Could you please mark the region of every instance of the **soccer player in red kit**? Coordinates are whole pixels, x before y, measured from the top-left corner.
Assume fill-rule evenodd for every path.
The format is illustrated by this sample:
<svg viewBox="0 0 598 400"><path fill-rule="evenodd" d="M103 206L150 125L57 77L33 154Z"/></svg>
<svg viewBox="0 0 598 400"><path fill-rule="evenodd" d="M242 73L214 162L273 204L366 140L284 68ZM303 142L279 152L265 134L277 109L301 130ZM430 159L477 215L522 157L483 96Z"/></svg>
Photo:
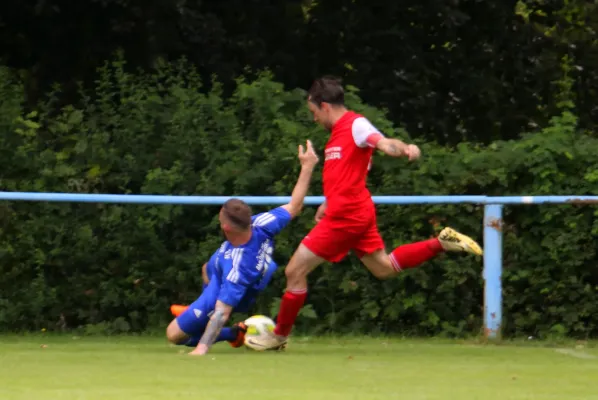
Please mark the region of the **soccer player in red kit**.
<svg viewBox="0 0 598 400"><path fill-rule="evenodd" d="M450 228L445 228L437 238L399 246L388 255L377 227L375 206L370 193L366 186L366 179L375 149L394 157L407 157L410 161L420 158L420 149L415 145L405 143L397 139L387 138L363 116L349 110L344 106L344 90L339 80L325 76L315 81L308 93L308 106L316 122L332 132L324 150L323 187L325 200L316 213L316 225L303 240L295 252L285 270L287 280L286 291L283 296L274 333L247 339L247 345L256 350L272 350L284 348L299 311L303 305L307 294L307 275L324 261L339 262L352 250L373 275L380 279L388 279L407 269L416 267L445 251L458 251L482 255L482 249L474 240Z"/></svg>

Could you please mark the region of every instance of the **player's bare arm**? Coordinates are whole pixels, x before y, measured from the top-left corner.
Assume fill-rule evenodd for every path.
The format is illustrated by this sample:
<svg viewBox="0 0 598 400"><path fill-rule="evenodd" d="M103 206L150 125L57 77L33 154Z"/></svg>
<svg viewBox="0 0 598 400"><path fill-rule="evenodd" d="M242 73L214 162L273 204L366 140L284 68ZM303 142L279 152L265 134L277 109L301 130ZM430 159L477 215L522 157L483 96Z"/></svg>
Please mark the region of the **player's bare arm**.
<svg viewBox="0 0 598 400"><path fill-rule="evenodd" d="M327 206L327 204L326 199L318 208L315 215L315 221L318 222L324 217Z"/></svg>
<svg viewBox="0 0 598 400"><path fill-rule="evenodd" d="M207 271L207 263L204 263L202 267L202 278L203 282L205 285L209 284L209 279Z"/></svg>
<svg viewBox="0 0 598 400"><path fill-rule="evenodd" d="M407 144L398 139L390 138L380 138L376 144L376 148L386 154L393 157L408 157L410 161L414 160L419 158L421 154L420 149L415 145L411 144Z"/></svg>
<svg viewBox="0 0 598 400"><path fill-rule="evenodd" d="M232 307L220 301L217 301L214 312L212 315L204 333L201 338L195 350L189 354L193 355L205 355L216 340L222 329L228 320L232 312Z"/></svg>
<svg viewBox="0 0 598 400"><path fill-rule="evenodd" d="M308 191L313 171L319 159L314 150L311 141L308 140L306 144L306 149L304 150L303 146L299 144L298 155L301 165L301 171L299 177L291 195L291 201L282 207L289 212L292 218L294 218L299 215L303 207L303 203Z"/></svg>

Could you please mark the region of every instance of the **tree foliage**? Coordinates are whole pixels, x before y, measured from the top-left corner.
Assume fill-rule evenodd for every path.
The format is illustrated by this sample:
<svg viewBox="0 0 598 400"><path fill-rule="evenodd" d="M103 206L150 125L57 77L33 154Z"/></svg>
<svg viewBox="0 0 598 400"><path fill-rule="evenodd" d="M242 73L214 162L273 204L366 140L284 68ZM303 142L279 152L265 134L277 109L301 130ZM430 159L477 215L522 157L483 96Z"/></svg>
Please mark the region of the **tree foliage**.
<svg viewBox="0 0 598 400"><path fill-rule="evenodd" d="M388 110L388 117L415 137L454 145L464 140L487 144L494 140L516 139L520 133L545 125L558 112L559 88L552 83L561 76L561 59L566 56L573 60L572 71L580 129L595 131L598 78L595 66L598 60L598 15L595 2L583 0L552 1L524 0L381 1L295 0L276 2L262 0L240 1L147 0L142 3L125 0L89 0L72 3L59 0L29 0L0 5L0 55L9 66L22 70L28 94L28 105L33 108L55 82L63 85L62 105L76 102L79 82L93 88L96 69L118 49L123 49L130 67L150 70L160 58L174 60L184 57L194 65L205 83L204 93L210 90L211 76L217 75L227 96L234 89L236 80L241 75L252 81L264 68L271 70L275 78L289 87L307 88L316 76L330 73L342 76L347 83L360 88L362 98L368 103Z"/></svg>

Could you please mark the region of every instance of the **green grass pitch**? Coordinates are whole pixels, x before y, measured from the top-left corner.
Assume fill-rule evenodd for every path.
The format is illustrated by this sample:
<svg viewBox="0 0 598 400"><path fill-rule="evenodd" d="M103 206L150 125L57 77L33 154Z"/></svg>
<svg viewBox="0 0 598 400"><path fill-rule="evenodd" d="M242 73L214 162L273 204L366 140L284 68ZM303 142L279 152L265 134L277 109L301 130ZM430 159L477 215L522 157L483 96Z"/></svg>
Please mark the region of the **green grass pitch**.
<svg viewBox="0 0 598 400"><path fill-rule="evenodd" d="M285 353L259 353L244 349L232 349L226 344L217 344L208 356L196 358L187 355L188 348L171 346L161 338L139 337L98 337L40 336L0 336L0 400L115 400L168 399L178 400L261 399L292 400L409 399L420 400L481 399L486 400L527 399L598 400L598 349L595 344L548 346L535 343L488 345L462 341L355 338L335 339L295 339Z"/></svg>

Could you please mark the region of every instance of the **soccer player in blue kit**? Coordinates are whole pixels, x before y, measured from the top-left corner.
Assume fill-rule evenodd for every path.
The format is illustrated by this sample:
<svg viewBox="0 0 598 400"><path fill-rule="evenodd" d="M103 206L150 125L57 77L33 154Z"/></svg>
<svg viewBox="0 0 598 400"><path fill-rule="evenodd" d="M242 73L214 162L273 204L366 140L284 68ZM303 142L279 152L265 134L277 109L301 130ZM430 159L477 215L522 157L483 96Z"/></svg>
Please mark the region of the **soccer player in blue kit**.
<svg viewBox="0 0 598 400"><path fill-rule="evenodd" d="M247 312L254 303L258 294L265 289L278 266L272 258L274 247L274 237L294 218L301 212L314 168L319 161L310 141L307 141L305 152L300 144L298 154L301 165L301 171L289 203L266 212L252 216L250 206L238 199L229 199L222 207L219 214L221 228L227 240L220 247L211 257L205 269L209 282L198 299L172 321L167 328L166 333L167 338L171 343L195 348L189 355L205 355L214 343L227 340L234 347L241 347L246 330L245 324L239 323L229 328L223 328L232 312Z"/></svg>

